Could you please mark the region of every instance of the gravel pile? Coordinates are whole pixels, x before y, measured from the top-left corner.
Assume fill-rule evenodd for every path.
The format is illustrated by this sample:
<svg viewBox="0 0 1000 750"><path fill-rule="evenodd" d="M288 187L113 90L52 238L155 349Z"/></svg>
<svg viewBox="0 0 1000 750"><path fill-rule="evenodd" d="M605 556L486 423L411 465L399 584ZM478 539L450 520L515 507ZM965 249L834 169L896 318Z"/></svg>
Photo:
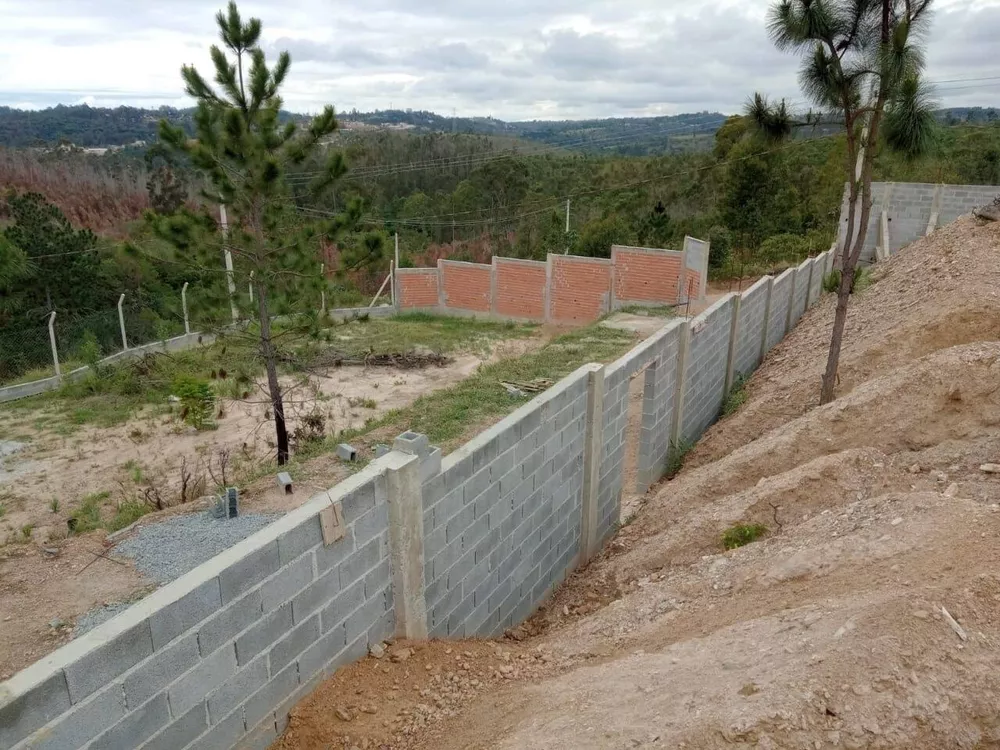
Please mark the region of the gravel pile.
<svg viewBox="0 0 1000 750"><path fill-rule="evenodd" d="M141 573L160 583L167 583L179 577L265 527L281 516L276 514L264 515L249 514L230 520L213 518L207 513L181 516L142 528L115 546L114 555L131 558Z"/></svg>

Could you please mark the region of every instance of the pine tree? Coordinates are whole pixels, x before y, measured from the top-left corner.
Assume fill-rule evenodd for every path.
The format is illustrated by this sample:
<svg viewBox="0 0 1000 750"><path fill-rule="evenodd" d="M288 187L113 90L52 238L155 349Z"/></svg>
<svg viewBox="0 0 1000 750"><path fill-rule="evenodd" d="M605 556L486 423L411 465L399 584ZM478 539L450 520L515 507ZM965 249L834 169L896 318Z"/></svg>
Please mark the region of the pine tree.
<svg viewBox="0 0 1000 750"><path fill-rule="evenodd" d="M847 236L840 255L841 280L828 360L822 386L821 403L833 401L846 318L856 268L866 240L872 205L872 184L875 156L884 147L913 159L928 151L934 139L934 118L921 77L924 65L923 45L933 0L780 0L770 8L769 31L777 48L803 54L800 78L804 94L845 129L847 144L846 172L850 201ZM758 94L747 109L751 123L775 140L788 137L795 125L783 102L775 108Z"/></svg>
<svg viewBox="0 0 1000 750"><path fill-rule="evenodd" d="M292 59L283 51L272 68L259 45L262 28L260 19L243 20L234 1L215 17L224 49L214 44L211 49L217 88L213 88L192 65L181 68L187 94L197 101L194 139L164 120L159 127L162 141L186 155L211 186L202 195L210 212L198 216L186 211L157 221L158 233L177 247L180 255L201 268L221 268L224 248L232 254L234 287L241 290L252 284L255 308L251 313L256 327L260 358L266 371L269 397L275 425L278 465L284 465L290 456L283 389L277 374L279 352L272 331L272 316L278 313L293 315L315 312L324 280L320 272L319 239L331 240L360 220L361 203L353 200L342 214L321 223L305 221L295 207L285 179L287 169L296 167L323 149L323 141L339 127L332 107L328 106L301 131L293 122L281 123L281 88L288 75ZM309 187L311 195L319 195L347 172L341 153L331 152L321 161L322 167ZM217 230L214 218L219 203L228 209L230 228L223 241L205 242L203 230ZM215 289L224 293L227 284L218 283Z"/></svg>

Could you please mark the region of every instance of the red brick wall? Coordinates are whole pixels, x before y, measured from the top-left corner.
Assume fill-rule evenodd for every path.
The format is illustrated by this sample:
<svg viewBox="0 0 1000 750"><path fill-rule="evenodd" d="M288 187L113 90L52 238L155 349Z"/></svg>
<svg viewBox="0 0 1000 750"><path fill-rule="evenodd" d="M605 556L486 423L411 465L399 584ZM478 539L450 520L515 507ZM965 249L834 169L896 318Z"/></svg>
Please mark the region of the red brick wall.
<svg viewBox="0 0 1000 750"><path fill-rule="evenodd" d="M447 308L489 313L491 310L492 266L445 261L440 261L439 266L443 286L444 302Z"/></svg>
<svg viewBox="0 0 1000 750"><path fill-rule="evenodd" d="M595 320L608 311L611 286L611 263L607 260L576 258L572 256L554 256L548 256L551 263L550 316L553 322L589 322Z"/></svg>
<svg viewBox="0 0 1000 750"><path fill-rule="evenodd" d="M429 308L438 306L438 269L400 269L397 274L399 293L399 304L401 308Z"/></svg>
<svg viewBox="0 0 1000 750"><path fill-rule="evenodd" d="M507 259L495 257L496 288L495 313L502 316L541 321L545 319L545 291L547 272L546 263Z"/></svg>
<svg viewBox="0 0 1000 750"><path fill-rule="evenodd" d="M683 254L678 252L646 250L634 248L614 247L612 255L615 273L615 300L620 303L639 302L665 304L670 305L677 304L684 267Z"/></svg>

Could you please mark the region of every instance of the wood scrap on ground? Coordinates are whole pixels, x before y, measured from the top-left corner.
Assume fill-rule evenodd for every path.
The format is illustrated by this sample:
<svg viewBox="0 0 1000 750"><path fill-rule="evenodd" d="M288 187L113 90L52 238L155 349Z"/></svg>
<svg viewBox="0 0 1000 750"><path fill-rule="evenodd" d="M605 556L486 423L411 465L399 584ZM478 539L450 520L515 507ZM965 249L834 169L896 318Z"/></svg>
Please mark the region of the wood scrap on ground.
<svg viewBox="0 0 1000 750"><path fill-rule="evenodd" d="M395 367L401 369L422 369L433 366L442 367L449 364L453 361L444 355L432 352L400 352L356 354L349 354L332 349L319 353L312 363L312 367L337 367L352 366L375 367Z"/></svg>
<svg viewBox="0 0 1000 750"><path fill-rule="evenodd" d="M526 382L508 381L500 381L500 384L509 392L513 394L518 392L522 394L537 394L545 391L555 385L553 380L541 378Z"/></svg>

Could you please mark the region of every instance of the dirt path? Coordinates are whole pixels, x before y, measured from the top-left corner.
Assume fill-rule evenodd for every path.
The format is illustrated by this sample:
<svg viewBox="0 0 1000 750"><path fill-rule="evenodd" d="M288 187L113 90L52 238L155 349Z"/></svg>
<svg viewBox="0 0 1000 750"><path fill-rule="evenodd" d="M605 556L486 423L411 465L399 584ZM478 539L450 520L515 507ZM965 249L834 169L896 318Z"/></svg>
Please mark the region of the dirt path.
<svg viewBox="0 0 1000 750"><path fill-rule="evenodd" d="M336 677L297 708L279 748L415 748L422 750L553 748L786 748L981 749L1000 746L996 705L1000 695L1000 476L979 467L1000 461L1000 228L963 220L906 250L877 272L877 283L853 303L838 401L818 409L815 400L833 309L829 299L812 311L751 380L749 404L709 432L679 476L648 494L638 515L586 570L578 571L511 641L476 646L532 659L532 670L482 671L494 675L442 710L433 678L441 649L464 652L466 643L428 645L429 670L412 669L412 694L372 681L381 667L372 658ZM355 691L364 691L383 721L355 723L331 712ZM766 526L762 540L732 551L723 550L722 534L736 523Z"/></svg>

